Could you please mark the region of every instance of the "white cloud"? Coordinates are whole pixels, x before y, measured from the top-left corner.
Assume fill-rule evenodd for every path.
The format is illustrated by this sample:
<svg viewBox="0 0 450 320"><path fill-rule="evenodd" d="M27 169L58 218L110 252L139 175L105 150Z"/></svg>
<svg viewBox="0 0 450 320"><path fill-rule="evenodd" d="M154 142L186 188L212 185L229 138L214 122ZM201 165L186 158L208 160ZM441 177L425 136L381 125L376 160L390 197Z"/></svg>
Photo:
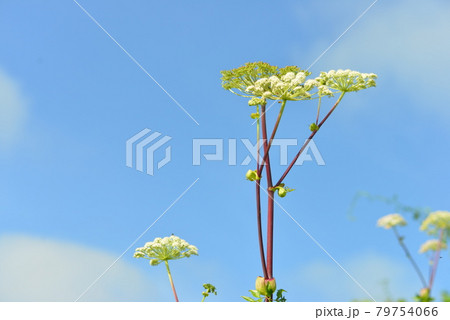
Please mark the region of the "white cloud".
<svg viewBox="0 0 450 320"><path fill-rule="evenodd" d="M392 94L397 94L401 97L410 97L418 102L419 107L450 116L450 107L441 99L449 97L448 83L447 76L450 72L450 39L447 34L450 29L450 3L438 0L422 1L401 0L393 2L379 2L315 65L314 69L326 69L351 68L366 72L374 72L380 74L379 84L388 83L392 86ZM325 47L323 37L327 38L326 43L332 42L336 36L331 37L329 32L322 37L317 39L317 43L312 45L311 50L318 55ZM336 17L341 17L339 21L347 17L342 9L334 13ZM333 30L332 35L337 31Z"/></svg>
<svg viewBox="0 0 450 320"><path fill-rule="evenodd" d="M109 253L75 244L23 235L2 235L0 239L0 301L74 301L117 257ZM150 301L155 300L158 287L147 279L145 275L138 269L120 260L106 275L79 301Z"/></svg>
<svg viewBox="0 0 450 320"><path fill-rule="evenodd" d="M26 102L17 83L3 72L0 69L0 147L10 146L19 136L24 125L27 114Z"/></svg>
<svg viewBox="0 0 450 320"><path fill-rule="evenodd" d="M397 263L381 255L373 253L367 253L341 262L344 267L377 301L382 301L388 299L411 298L420 287L420 282L414 278L414 276L406 265ZM354 299L370 299L340 268L331 261L327 260L311 262L300 269L298 280L300 285L307 291L315 292L331 301L350 301Z"/></svg>

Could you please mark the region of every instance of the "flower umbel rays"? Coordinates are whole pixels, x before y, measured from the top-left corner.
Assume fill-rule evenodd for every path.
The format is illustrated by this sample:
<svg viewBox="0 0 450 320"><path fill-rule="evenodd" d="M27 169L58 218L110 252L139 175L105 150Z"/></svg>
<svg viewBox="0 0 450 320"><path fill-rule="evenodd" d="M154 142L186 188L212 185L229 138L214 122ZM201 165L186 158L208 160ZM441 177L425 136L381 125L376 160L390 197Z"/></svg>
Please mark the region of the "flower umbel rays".
<svg viewBox="0 0 450 320"><path fill-rule="evenodd" d="M198 250L196 246L191 245L184 240L176 236L172 235L173 236L162 238L155 238L153 242L147 242L144 247L138 248L134 254L134 258L144 258L150 260L150 264L153 266L157 265L164 261L180 259L185 257L189 257L192 255L198 255Z"/></svg>
<svg viewBox="0 0 450 320"><path fill-rule="evenodd" d="M316 80L322 85L324 85L332 89L343 92L352 92L361 90L376 86L377 75L373 73L362 73L348 69L344 70L340 69L336 71L334 69L327 72L321 72L320 76Z"/></svg>
<svg viewBox="0 0 450 320"><path fill-rule="evenodd" d="M386 229L389 229L396 226L404 226L408 223L405 220L400 214L394 213L395 214L391 214L384 216L378 220L377 225L377 226L382 227Z"/></svg>

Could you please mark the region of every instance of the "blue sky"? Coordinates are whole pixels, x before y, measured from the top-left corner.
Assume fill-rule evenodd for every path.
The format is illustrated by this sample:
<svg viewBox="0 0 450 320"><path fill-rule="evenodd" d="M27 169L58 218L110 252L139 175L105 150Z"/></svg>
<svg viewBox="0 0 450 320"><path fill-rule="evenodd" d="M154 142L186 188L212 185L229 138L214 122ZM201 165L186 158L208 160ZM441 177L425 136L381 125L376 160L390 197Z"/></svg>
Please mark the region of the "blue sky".
<svg viewBox="0 0 450 320"><path fill-rule="evenodd" d="M75 300L196 178L200 179L135 246L174 233L199 247L199 256L171 264L181 301L200 301L203 282L214 283L220 292L215 301L239 301L261 273L256 238L253 185L244 179L245 172L255 166L228 166L226 161L202 161L201 166L192 166L192 138L254 139L255 134L246 100L226 92L220 85L220 70L237 67L249 61L265 61L279 66L294 65L306 68L374 1L282 1L210 2L78 1L201 125L195 123L72 1L0 1L0 36L3 46L0 55L0 239L0 300ZM348 95L314 140L326 163L323 167L309 161L292 171L285 182L296 191L279 201L377 300L387 297L382 282L388 280L392 298L409 297L421 287L391 233L374 227L378 218L395 210L386 204L361 200L355 208L353 221L347 214L354 194L361 190L389 197L396 193L405 204L449 211L449 93L446 75L450 72L449 5L446 1L399 1L392 3L381 0L310 69L315 74L328 69L348 68L379 74L378 87ZM275 230L275 274L279 287L287 290L289 301L344 301L368 298L280 209L276 207ZM81 299L97 301L172 301L164 268L151 266L132 257L132 249ZM125 141L146 127L171 137L172 161L151 176L125 166ZM289 102L277 137L304 140L314 116L315 104ZM427 237L417 232L418 224L412 221L404 233L413 253ZM450 281L443 271L449 268L448 252L443 254L435 292L450 287ZM240 143L237 156L242 160L247 154ZM419 263L426 272L427 259L418 255ZM275 165L274 176L282 174L284 167ZM20 290L21 280L34 290ZM276 115L275 109L268 113L272 124ZM289 156L296 154L290 146Z"/></svg>

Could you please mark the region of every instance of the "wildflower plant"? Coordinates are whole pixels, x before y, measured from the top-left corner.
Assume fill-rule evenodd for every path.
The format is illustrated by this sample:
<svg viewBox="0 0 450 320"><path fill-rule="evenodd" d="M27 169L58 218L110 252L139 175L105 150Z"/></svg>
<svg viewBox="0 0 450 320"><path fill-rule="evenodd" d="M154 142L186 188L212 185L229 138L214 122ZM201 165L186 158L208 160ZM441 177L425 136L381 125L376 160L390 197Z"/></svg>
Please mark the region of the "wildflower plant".
<svg viewBox="0 0 450 320"><path fill-rule="evenodd" d="M415 270L420 279L422 286L415 298L416 301L427 302L435 300L431 295L437 271L441 251L448 249L447 240L450 234L450 212L446 211L436 211L428 214L428 216L423 220L419 229L431 236L437 236L437 238L429 239L421 245L418 251L419 253L428 255L429 259L429 276L427 281L421 271L407 247L404 241L404 236L401 236L397 230L397 226L405 226L407 223L405 219L399 214L391 214L383 217L378 220L377 225L386 229L392 229L399 243ZM444 299L445 301L445 294L443 294Z"/></svg>
<svg viewBox="0 0 450 320"><path fill-rule="evenodd" d="M147 242L144 247L136 248L134 255L135 258L141 258L149 260L149 264L152 266L156 266L163 262L165 264L176 303L179 301L174 284L168 261L171 260L175 260L183 258L188 258L193 255L198 255L198 249L184 240L172 234L170 237L156 238L151 242Z"/></svg>
<svg viewBox="0 0 450 320"><path fill-rule="evenodd" d="M348 70L331 70L327 72L322 72L315 78L310 77L312 73L295 66L289 66L281 68L262 62L251 62L234 69L222 71L222 87L227 90L237 95L248 99L248 105L254 108L250 114L251 119L256 119L256 138L257 156L256 169L247 171L246 179L255 183L256 192L256 208L259 250L264 283L275 283L273 271L274 208L274 200L275 192L281 199L294 190L285 186L284 180L299 157L304 151L309 143L340 103L346 93L358 91L376 86L377 75ZM305 143L300 149L287 168L277 181L273 179L269 153L287 103L317 99L318 103L316 120L308 125L311 133ZM267 211L267 223L266 252L264 246L264 241L262 233L261 204L261 184L265 170L266 193L268 202ZM268 123L266 112L276 101L280 104L277 117L272 131L269 138L267 127ZM256 288L252 294L258 301L261 294L265 301L273 301L272 296L275 290L264 290L265 285L258 287L259 279L257 277ZM326 115L321 118L322 99L334 97L338 97ZM271 106L266 108L268 102L272 102ZM246 297L248 302L254 299ZM259 151L262 146L263 152Z"/></svg>

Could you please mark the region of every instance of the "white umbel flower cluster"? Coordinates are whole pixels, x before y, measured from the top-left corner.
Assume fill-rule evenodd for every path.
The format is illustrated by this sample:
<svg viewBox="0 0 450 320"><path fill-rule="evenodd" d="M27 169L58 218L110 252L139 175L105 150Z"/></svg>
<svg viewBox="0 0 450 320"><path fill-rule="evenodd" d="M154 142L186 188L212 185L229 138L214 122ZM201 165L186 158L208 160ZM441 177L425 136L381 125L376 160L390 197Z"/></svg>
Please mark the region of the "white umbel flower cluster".
<svg viewBox="0 0 450 320"><path fill-rule="evenodd" d="M257 80L254 84L247 87L245 91L255 97L249 101L249 105L255 105L260 104L266 100L264 99L277 100L292 100L294 101L311 99L313 95L310 91L315 87L310 81L307 87L304 83L307 76L306 72L301 71L297 73L289 72L282 76L273 75L269 77L265 77Z"/></svg>
<svg viewBox="0 0 450 320"><path fill-rule="evenodd" d="M249 105L256 105L264 103L266 99L275 100L290 100L294 101L303 100L308 100L313 98L327 96L331 97L336 92L352 92L376 86L377 75L373 73L361 73L356 71L339 69L341 70L331 70L327 72L321 72L320 76L314 79L305 80L308 74L303 71L297 73L289 72L280 77L276 75L259 79L254 84L247 87L245 91L254 97L249 101ZM316 87L317 91L313 92Z"/></svg>
<svg viewBox="0 0 450 320"><path fill-rule="evenodd" d="M427 218L423 221L421 225L420 230L427 232L429 234L436 234L439 230L450 231L450 212L446 211L436 211L431 213L430 213Z"/></svg>
<svg viewBox="0 0 450 320"><path fill-rule="evenodd" d="M362 73L348 69L344 70L340 69L336 71L334 69L327 72L321 72L320 76L316 80L320 82L321 85L324 85L332 89L343 92L352 92L361 90L376 86L377 75L373 73Z"/></svg>
<svg viewBox="0 0 450 320"><path fill-rule="evenodd" d="M378 227L382 227L386 229L389 229L396 226L405 226L407 223L405 219L399 214L397 213L393 213L395 214L391 214L384 216L378 220L377 225Z"/></svg>
<svg viewBox="0 0 450 320"><path fill-rule="evenodd" d="M173 235L169 237L160 238L156 238L151 242L147 242L143 247L135 249L134 258L144 258L150 260L150 265L154 266L164 261L180 259L185 257L189 257L192 255L198 255L198 249L184 240L176 236Z"/></svg>
<svg viewBox="0 0 450 320"><path fill-rule="evenodd" d="M431 239L433 240L428 240L420 246L419 253L425 253L429 251L436 251L440 250L445 249L447 248L447 244L444 242L440 241L436 239Z"/></svg>

